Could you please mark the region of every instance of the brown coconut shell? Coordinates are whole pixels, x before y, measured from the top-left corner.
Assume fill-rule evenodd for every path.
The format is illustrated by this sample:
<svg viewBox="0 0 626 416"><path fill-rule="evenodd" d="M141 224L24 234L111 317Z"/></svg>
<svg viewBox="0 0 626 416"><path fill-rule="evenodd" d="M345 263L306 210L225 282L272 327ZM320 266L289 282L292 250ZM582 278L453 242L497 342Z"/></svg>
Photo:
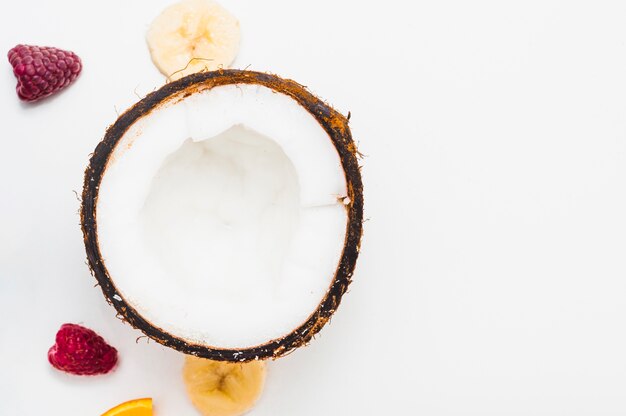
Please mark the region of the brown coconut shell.
<svg viewBox="0 0 626 416"><path fill-rule="evenodd" d="M357 157L358 153L348 125L348 119L311 93L303 85L271 74L241 70L221 70L190 75L168 84L145 97L120 116L113 125L109 127L103 139L97 146L91 157L85 173L81 212L81 222L88 263L108 302L114 306L119 316L149 337L161 344L184 353L215 360L239 362L280 357L309 342L329 320L336 310L351 281L359 251L363 218L363 189ZM338 152L347 183L348 199L344 201L348 216L347 232L342 255L330 287L323 299L306 321L288 335L254 347L239 349L229 349L197 344L175 336L154 325L139 314L116 289L114 281L108 272L98 244L97 215L96 209L99 187L114 148L131 125L157 108L167 103L174 102L197 92L228 84L258 84L289 96L295 100L315 118L328 134Z"/></svg>

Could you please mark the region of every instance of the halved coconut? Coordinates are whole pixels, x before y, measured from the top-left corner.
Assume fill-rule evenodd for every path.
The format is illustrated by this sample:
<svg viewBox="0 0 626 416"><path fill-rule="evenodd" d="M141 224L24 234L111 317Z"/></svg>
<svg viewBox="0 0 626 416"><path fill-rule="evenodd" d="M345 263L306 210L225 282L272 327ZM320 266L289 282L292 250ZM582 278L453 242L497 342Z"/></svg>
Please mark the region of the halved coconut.
<svg viewBox="0 0 626 416"><path fill-rule="evenodd" d="M362 227L362 186L357 158L347 119L295 82L267 74L248 71L226 70L189 75L150 94L117 119L93 153L85 175L81 219L89 264L107 299L126 321L160 343L189 354L217 360L240 361L278 357L308 342L333 315L351 280L358 253Z"/></svg>

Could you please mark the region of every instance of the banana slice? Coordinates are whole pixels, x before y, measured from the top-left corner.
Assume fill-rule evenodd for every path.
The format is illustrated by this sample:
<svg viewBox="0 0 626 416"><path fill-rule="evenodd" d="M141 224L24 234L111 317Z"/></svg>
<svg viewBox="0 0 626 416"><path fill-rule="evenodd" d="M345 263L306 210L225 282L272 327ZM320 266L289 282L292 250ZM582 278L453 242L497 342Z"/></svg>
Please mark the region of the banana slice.
<svg viewBox="0 0 626 416"><path fill-rule="evenodd" d="M166 8L152 23L147 33L147 41L153 61L160 71L170 79L175 80L192 73L229 67L238 52L240 37L240 30L238 20L221 6L212 0L184 0Z"/></svg>
<svg viewBox="0 0 626 416"><path fill-rule="evenodd" d="M235 416L242 415L252 407L262 392L266 371L264 361L254 361L246 363L233 363L209 360L191 356L187 356L183 370L183 376L189 397L196 408L200 411L203 416Z"/></svg>

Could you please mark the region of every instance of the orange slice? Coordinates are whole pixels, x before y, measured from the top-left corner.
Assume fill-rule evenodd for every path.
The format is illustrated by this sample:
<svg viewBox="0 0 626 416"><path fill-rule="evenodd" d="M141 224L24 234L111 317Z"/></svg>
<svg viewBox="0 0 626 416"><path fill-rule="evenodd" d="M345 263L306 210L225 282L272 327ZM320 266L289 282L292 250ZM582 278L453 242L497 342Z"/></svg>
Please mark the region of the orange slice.
<svg viewBox="0 0 626 416"><path fill-rule="evenodd" d="M115 407L102 414L102 416L153 416L152 407L152 398L142 398L129 401L122 403Z"/></svg>

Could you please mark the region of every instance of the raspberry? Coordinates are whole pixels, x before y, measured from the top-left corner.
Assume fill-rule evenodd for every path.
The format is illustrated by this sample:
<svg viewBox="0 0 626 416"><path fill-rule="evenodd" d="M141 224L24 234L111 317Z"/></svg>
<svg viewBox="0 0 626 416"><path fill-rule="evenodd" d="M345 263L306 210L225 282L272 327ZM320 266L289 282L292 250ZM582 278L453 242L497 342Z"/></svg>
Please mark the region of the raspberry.
<svg viewBox="0 0 626 416"><path fill-rule="evenodd" d="M16 88L19 98L26 101L35 101L53 94L67 86L75 80L82 70L82 63L79 57L72 52L50 47L42 47L27 45L17 45L8 52L8 58L18 82Z"/></svg>
<svg viewBox="0 0 626 416"><path fill-rule="evenodd" d="M81 375L88 375L105 374L112 370L115 366L117 362L117 350L105 342L103 338L90 329L74 324L67 323L62 325L56 335L56 343L50 349L48 353L48 359L51 365L58 369L72 374Z"/></svg>

